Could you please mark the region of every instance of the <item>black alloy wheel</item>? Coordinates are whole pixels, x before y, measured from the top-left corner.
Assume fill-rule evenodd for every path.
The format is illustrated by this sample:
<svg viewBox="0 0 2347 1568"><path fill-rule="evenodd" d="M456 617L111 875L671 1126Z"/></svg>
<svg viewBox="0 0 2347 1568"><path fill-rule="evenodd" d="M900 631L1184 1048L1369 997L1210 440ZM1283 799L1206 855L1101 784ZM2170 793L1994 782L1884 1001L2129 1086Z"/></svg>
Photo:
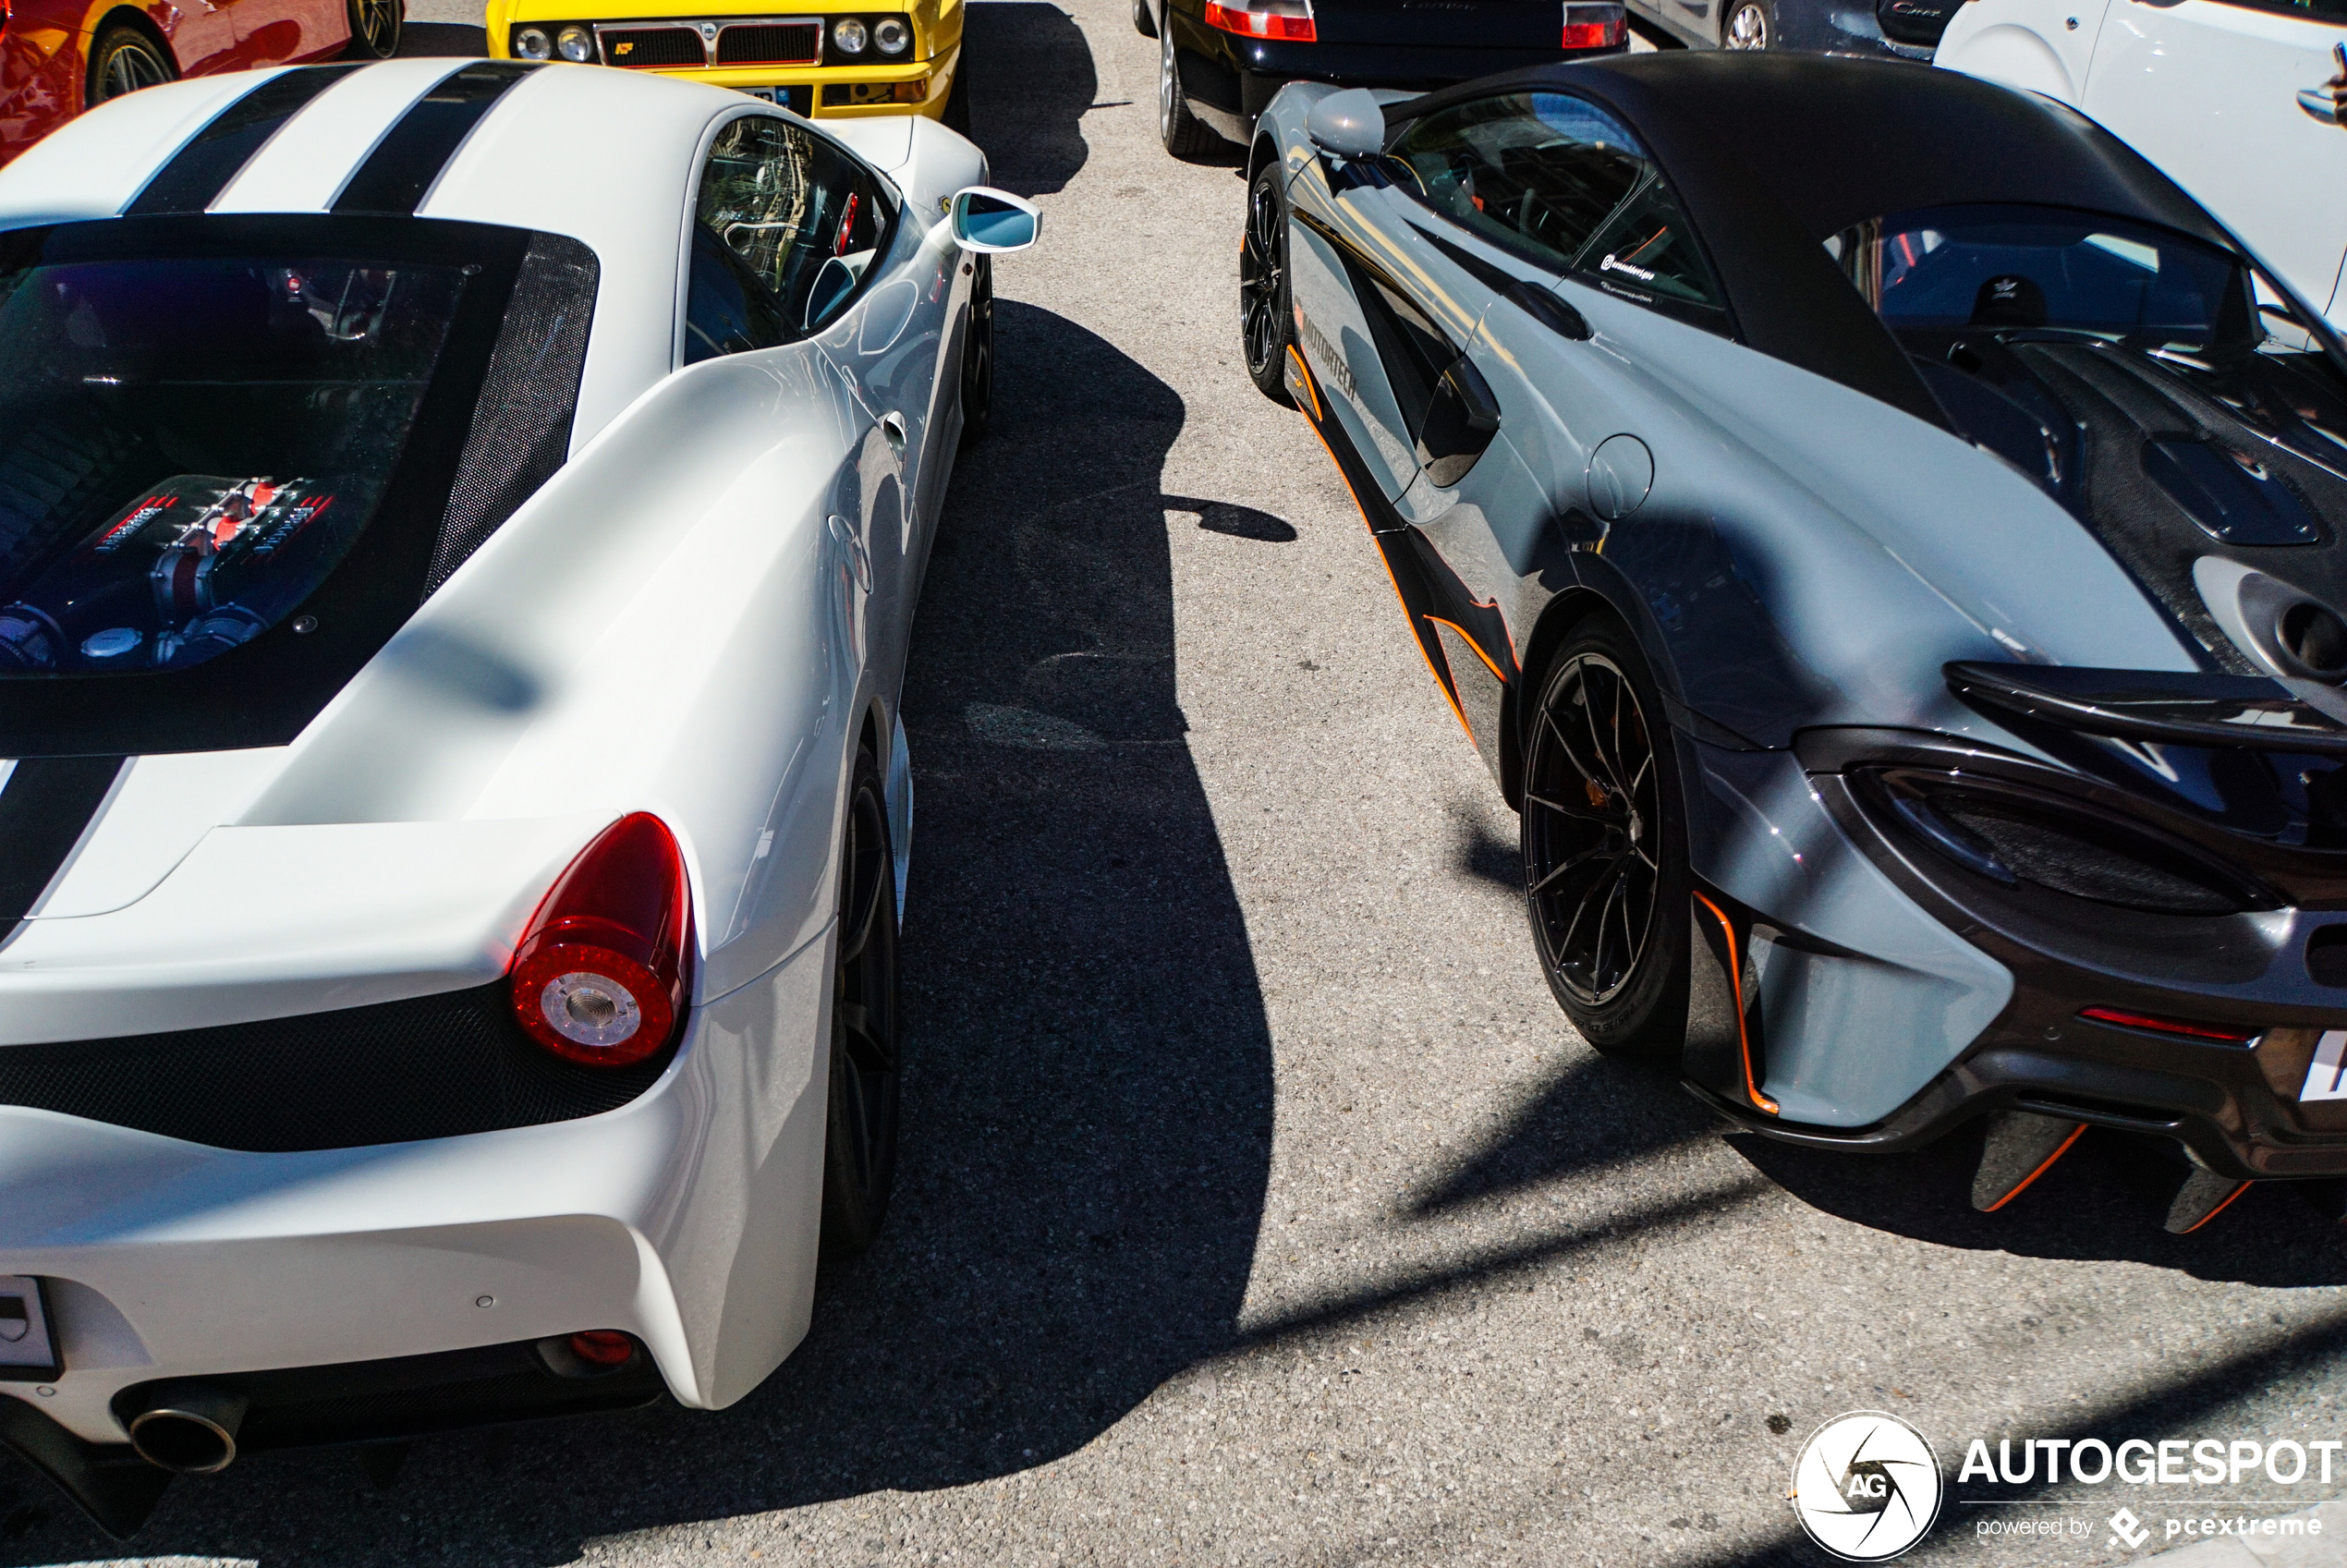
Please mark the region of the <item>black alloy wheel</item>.
<svg viewBox="0 0 2347 1568"><path fill-rule="evenodd" d="M1607 1054L1674 1061L1684 1042L1687 998L1691 893L1676 762L1659 693L1627 629L1608 614L1576 626L1551 667L1526 734L1522 840L1529 918L1545 974L1559 1003L1591 1046Z"/></svg>
<svg viewBox="0 0 2347 1568"><path fill-rule="evenodd" d="M91 51L88 103L92 106L142 89L169 82L177 75L173 64L162 46L137 27L118 23L102 31Z"/></svg>
<svg viewBox="0 0 2347 1568"><path fill-rule="evenodd" d="M355 60L379 60L392 58L397 52L405 20L405 0L346 0L351 38L345 57Z"/></svg>
<svg viewBox="0 0 2347 1568"><path fill-rule="evenodd" d="M1767 50L1775 43L1775 29L1767 0L1734 0L1722 22L1721 47L1731 50Z"/></svg>
<svg viewBox="0 0 2347 1568"><path fill-rule="evenodd" d="M902 1061L895 871L880 769L869 750L859 750L846 814L835 955L821 1219L821 1247L828 1258L851 1258L865 1251L877 1237L885 1218L897 1157Z"/></svg>
<svg viewBox="0 0 2347 1568"><path fill-rule="evenodd" d="M1260 392L1275 401L1293 407L1295 402L1284 383L1285 359L1292 334L1292 309L1288 266L1288 218L1283 184L1283 165L1275 155L1257 176L1249 189L1247 219L1240 260L1240 299L1243 336L1248 373Z"/></svg>
<svg viewBox="0 0 2347 1568"><path fill-rule="evenodd" d="M979 254L971 258L974 270L960 371L963 421L960 442L962 450L973 446L986 434L991 419L995 349L995 322L990 255Z"/></svg>
<svg viewBox="0 0 2347 1568"><path fill-rule="evenodd" d="M1161 143L1171 154L1183 159L1196 158L1222 145L1222 138L1192 114L1181 88L1174 39L1174 15L1170 3L1160 29L1161 55L1158 108Z"/></svg>
<svg viewBox="0 0 2347 1568"><path fill-rule="evenodd" d="M1155 38L1158 32L1158 24L1149 8L1149 0L1132 0L1132 19L1137 30L1144 37Z"/></svg>

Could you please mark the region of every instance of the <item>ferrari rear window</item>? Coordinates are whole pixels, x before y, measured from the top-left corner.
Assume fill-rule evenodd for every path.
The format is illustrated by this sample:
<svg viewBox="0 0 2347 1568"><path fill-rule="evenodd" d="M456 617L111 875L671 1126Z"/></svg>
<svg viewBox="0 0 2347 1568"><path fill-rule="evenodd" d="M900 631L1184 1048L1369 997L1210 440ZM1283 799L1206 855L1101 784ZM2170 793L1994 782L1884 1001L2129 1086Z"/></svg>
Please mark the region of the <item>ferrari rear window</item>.
<svg viewBox="0 0 2347 1568"><path fill-rule="evenodd" d="M407 444L471 269L451 264L382 265L285 254L37 262L0 270L0 678L175 670L206 662L293 617L370 525Z"/></svg>

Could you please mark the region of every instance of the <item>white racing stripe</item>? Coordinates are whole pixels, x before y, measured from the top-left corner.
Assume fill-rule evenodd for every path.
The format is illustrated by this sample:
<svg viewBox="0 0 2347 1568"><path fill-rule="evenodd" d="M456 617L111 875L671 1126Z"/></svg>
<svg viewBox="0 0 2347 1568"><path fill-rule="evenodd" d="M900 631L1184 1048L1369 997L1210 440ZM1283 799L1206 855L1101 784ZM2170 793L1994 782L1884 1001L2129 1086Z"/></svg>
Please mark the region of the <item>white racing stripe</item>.
<svg viewBox="0 0 2347 1568"><path fill-rule="evenodd" d="M448 76L472 62L463 58L433 57L387 61L356 72L321 94L255 155L210 206L213 213L322 213L355 169L414 103Z"/></svg>

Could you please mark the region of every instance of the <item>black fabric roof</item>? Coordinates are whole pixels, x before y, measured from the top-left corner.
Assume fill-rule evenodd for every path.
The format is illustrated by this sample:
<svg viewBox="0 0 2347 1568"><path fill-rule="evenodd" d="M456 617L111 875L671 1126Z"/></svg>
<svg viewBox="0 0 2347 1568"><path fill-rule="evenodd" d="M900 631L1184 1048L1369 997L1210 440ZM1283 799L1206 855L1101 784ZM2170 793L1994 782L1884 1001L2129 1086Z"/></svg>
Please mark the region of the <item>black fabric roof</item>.
<svg viewBox="0 0 2347 1568"><path fill-rule="evenodd" d="M1854 387L1940 425L1948 422L1897 344L1826 254L1821 242L1855 223L1916 208L1977 202L2064 205L2163 225L2232 249L2223 232L2174 184L2118 139L2065 107L1951 71L1908 62L1795 54L1670 51L1512 71L1390 106L1389 120L1411 118L1445 103L1503 91L1562 90L1604 103L1641 137L1681 197L1719 274L1740 334L1751 346Z"/></svg>

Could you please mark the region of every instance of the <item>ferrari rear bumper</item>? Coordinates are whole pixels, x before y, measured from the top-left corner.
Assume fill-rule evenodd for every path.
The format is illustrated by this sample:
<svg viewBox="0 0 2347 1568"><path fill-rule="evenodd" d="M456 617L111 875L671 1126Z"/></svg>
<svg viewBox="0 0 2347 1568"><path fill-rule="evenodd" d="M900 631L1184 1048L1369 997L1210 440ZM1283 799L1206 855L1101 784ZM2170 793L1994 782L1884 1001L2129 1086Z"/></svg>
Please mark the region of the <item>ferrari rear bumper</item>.
<svg viewBox="0 0 2347 1568"><path fill-rule="evenodd" d="M38 1278L61 1367L0 1365L0 1440L56 1474L67 1450L103 1465L123 1458L143 1390L188 1382L248 1389L260 1447L400 1438L423 1430L643 1403L665 1392L687 1406L720 1407L751 1388L805 1333L816 1258L825 1079L818 1069L831 942L827 933L757 980L696 1008L682 1050L657 1083L625 1106L595 1116L424 1141L278 1153L225 1150L25 1106L0 1107L0 1275ZM569 1336L592 1330L626 1334L634 1348L620 1367L581 1367L560 1353ZM347 1392L333 1416L301 1415L337 1387Z"/></svg>

